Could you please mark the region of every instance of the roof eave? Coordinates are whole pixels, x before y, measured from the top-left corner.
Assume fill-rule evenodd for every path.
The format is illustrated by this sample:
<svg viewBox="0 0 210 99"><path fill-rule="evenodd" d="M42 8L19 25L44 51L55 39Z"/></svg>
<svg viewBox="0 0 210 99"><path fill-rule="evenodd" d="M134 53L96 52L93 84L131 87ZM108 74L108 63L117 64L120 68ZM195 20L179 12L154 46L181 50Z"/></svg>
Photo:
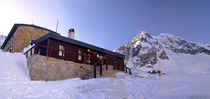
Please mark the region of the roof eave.
<svg viewBox="0 0 210 99"><path fill-rule="evenodd" d="M68 38L62 36L49 33L49 34L46 35L30 43L33 44L37 44L47 39L52 39L67 43L82 47L94 50L105 53L111 55L116 56L120 58L123 58L124 60L124 55L111 51L98 47L90 44L75 40Z"/></svg>

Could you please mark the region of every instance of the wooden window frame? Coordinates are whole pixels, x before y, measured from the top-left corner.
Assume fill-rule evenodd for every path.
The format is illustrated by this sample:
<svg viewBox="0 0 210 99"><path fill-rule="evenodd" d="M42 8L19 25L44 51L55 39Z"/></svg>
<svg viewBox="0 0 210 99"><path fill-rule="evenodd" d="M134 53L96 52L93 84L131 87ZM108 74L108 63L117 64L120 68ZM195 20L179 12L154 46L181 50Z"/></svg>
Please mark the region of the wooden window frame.
<svg viewBox="0 0 210 99"><path fill-rule="evenodd" d="M82 50L78 50L78 61L82 61Z"/></svg>
<svg viewBox="0 0 210 99"><path fill-rule="evenodd" d="M64 45L60 45L58 46L59 48L58 56L63 57L65 57L65 49Z"/></svg>

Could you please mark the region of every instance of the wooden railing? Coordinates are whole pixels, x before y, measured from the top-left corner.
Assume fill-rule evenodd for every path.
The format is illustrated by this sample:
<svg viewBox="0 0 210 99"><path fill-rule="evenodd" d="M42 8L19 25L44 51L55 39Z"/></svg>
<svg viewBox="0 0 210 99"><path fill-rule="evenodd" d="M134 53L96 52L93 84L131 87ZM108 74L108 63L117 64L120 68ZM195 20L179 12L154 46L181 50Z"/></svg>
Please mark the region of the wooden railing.
<svg viewBox="0 0 210 99"><path fill-rule="evenodd" d="M128 73L128 71L130 75L132 75L131 70L131 69L125 66L124 65L125 72Z"/></svg>
<svg viewBox="0 0 210 99"><path fill-rule="evenodd" d="M40 55L52 57L60 59L65 60L81 63L90 64L94 66L94 77L96 77L96 66L100 66L100 75L102 75L102 61L106 61L103 59L96 59L96 57L86 55L82 54L74 53L72 51L60 50L57 48L49 47L47 50L47 46L41 45L37 45L32 47L23 54L26 55L27 59L30 56L35 54ZM123 72L124 71L127 73L131 74L131 69L127 67L124 64L124 68ZM78 60L78 56L81 55L82 57L82 59L80 60ZM59 55L59 51L65 55L59 56ZM88 61L84 59L88 59L89 58L90 59L90 63L84 61ZM114 70L117 69L114 65ZM106 65L106 64L107 63L103 64Z"/></svg>
<svg viewBox="0 0 210 99"><path fill-rule="evenodd" d="M93 64L98 60L95 57L87 55L82 54L74 53L70 51L59 50L58 48L49 47L47 52L47 46L41 45L37 45L35 46L34 46L25 52L24 55L26 55L27 58L32 55L34 54L46 56L52 57L64 60L72 61L80 63ZM78 56L81 56L81 60L78 59ZM59 52L63 54L60 56L59 57Z"/></svg>
<svg viewBox="0 0 210 99"><path fill-rule="evenodd" d="M23 54L26 55L27 58L32 55L35 54L34 50L35 52L35 47L37 46L34 46L32 47Z"/></svg>

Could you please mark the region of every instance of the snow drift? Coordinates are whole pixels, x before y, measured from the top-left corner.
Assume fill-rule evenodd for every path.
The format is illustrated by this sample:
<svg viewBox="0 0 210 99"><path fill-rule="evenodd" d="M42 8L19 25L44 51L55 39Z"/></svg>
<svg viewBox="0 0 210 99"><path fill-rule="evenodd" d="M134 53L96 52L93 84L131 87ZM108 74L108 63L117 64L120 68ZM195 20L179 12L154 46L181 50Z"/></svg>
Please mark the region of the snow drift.
<svg viewBox="0 0 210 99"><path fill-rule="evenodd" d="M136 73L132 76L122 73L118 73L116 78L101 78L85 80L82 80L78 78L65 80L61 81L53 81L49 82L41 81L30 81L28 76L26 64L26 60L25 56L20 53L15 53L13 54L5 52L0 51L0 98L20 98L18 99L27 98L60 98L83 99L150 99L148 98L157 99L189 99L193 98L200 99L210 99L210 92L209 94L210 86L210 65L210 56L203 54L196 55L192 56L192 55L179 54L170 56L170 60L160 61L157 65L155 69L159 69L163 71L163 72L167 74L161 77L157 75L147 74L142 68L142 71Z"/></svg>
<svg viewBox="0 0 210 99"><path fill-rule="evenodd" d="M2 35L0 35L0 49L1 47L1 46L6 38L6 36Z"/></svg>

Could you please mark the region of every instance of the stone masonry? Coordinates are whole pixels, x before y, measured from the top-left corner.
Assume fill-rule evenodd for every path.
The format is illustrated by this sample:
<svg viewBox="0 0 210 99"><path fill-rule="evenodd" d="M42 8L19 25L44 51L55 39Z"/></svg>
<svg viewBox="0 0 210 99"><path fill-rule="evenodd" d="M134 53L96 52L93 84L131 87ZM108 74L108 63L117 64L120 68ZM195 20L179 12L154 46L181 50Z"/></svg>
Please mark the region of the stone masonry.
<svg viewBox="0 0 210 99"><path fill-rule="evenodd" d="M28 46L31 40L35 40L49 33L49 31L33 27L27 26L19 26L15 32L13 36L8 42L4 49L2 50L6 51L10 51L8 50L11 49L11 52L21 52L24 48Z"/></svg>
<svg viewBox="0 0 210 99"><path fill-rule="evenodd" d="M94 78L93 69L94 69L92 65L83 64L75 63L70 61L66 61L50 57L49 57L38 55L35 54L35 55L30 56L27 60L27 65L29 72L29 73L31 80L43 80L47 81L62 80L70 78L74 78L79 77L82 79Z"/></svg>
<svg viewBox="0 0 210 99"><path fill-rule="evenodd" d="M92 65L76 63L75 62L67 61L50 57L43 56L35 54L27 58L27 65L29 72L29 73L31 80L42 80L47 81L62 80L66 79L80 77L78 78L85 79L94 78L94 68ZM120 72L117 70L113 70L113 66L112 65L108 65L108 70L106 70L105 65L102 68L102 76L99 75L99 70L100 72L99 66L97 66L96 71L97 77L115 77L115 73Z"/></svg>

